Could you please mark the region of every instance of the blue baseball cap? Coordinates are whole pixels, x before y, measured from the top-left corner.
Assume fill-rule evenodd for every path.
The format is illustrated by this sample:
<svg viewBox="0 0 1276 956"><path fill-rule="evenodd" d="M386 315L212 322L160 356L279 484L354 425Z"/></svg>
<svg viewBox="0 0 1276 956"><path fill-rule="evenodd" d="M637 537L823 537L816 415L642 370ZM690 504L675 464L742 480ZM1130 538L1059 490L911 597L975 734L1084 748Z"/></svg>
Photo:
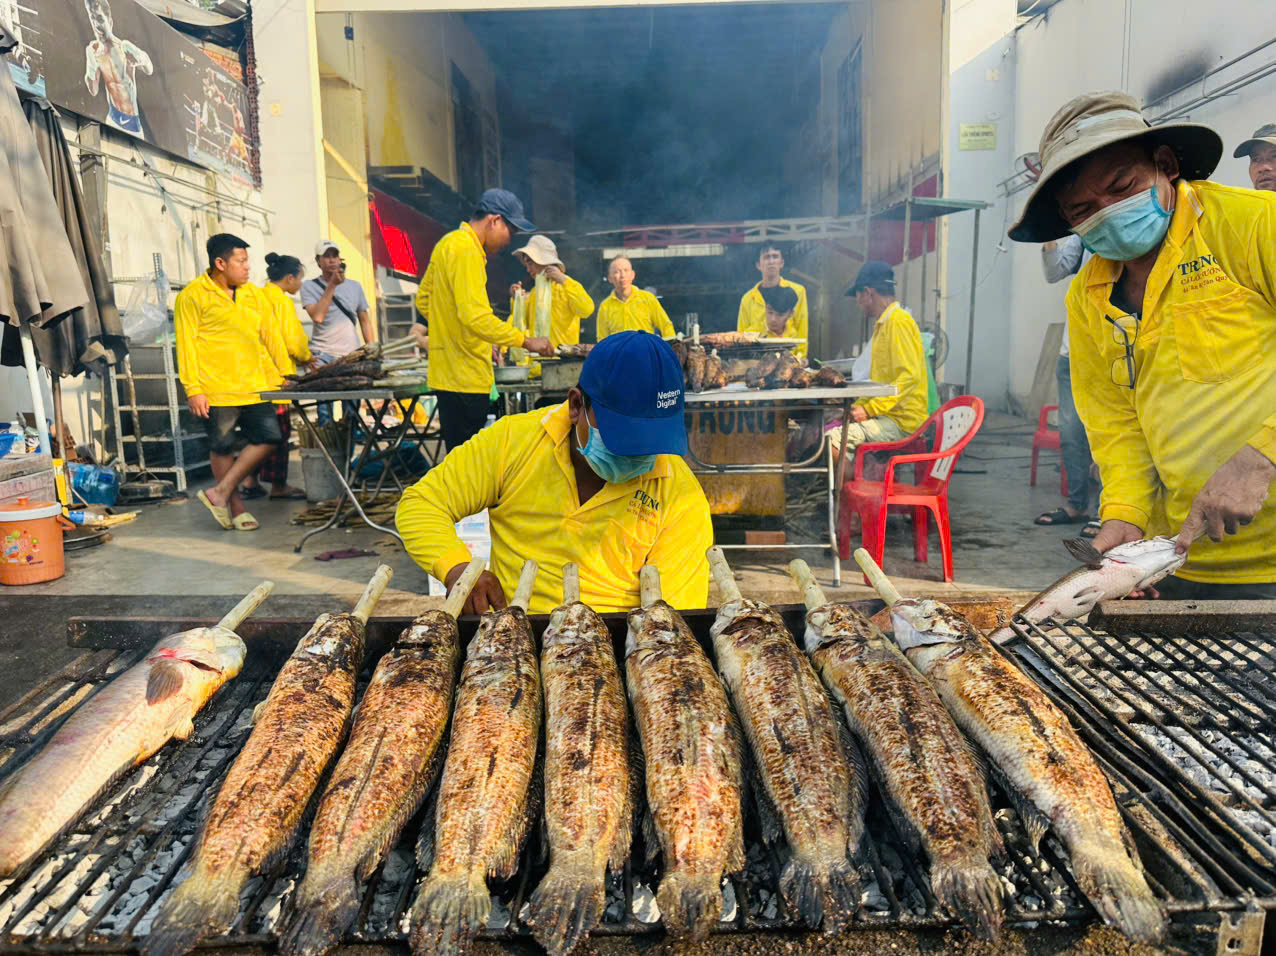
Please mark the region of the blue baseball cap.
<svg viewBox="0 0 1276 956"><path fill-rule="evenodd" d="M866 263L860 270L853 285L847 290L846 296L854 296L860 291L867 288L880 289L887 288L893 293L895 285L895 279L893 269L888 263L878 260L874 260Z"/></svg>
<svg viewBox="0 0 1276 956"><path fill-rule="evenodd" d="M581 370L579 388L589 397L603 442L610 451L618 455L687 454L688 446L684 418L684 377L680 363L673 350L662 338L646 331L626 331L607 336L590 351Z"/></svg>
<svg viewBox="0 0 1276 956"><path fill-rule="evenodd" d="M533 232L536 226L524 217L524 207L516 195L508 190L492 188L483 193L476 207L477 211L487 214L496 214L501 216L520 231Z"/></svg>

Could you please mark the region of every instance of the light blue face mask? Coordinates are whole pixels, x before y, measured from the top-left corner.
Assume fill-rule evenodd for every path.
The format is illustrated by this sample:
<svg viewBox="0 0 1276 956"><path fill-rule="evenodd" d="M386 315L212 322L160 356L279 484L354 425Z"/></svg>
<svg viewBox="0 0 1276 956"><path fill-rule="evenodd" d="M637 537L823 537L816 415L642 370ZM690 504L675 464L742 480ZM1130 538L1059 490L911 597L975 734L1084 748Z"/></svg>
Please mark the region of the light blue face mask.
<svg viewBox="0 0 1276 956"><path fill-rule="evenodd" d="M588 441L580 450L592 470L606 482L620 484L651 471L656 461L656 455L627 456L615 454L608 450L603 442L600 432L586 421L588 432Z"/></svg>
<svg viewBox="0 0 1276 956"><path fill-rule="evenodd" d="M1094 254L1115 261L1129 261L1139 258L1153 249L1164 239L1169 227L1171 214L1160 204L1155 183L1148 191L1134 195L1100 210L1072 230L1082 239L1084 247Z"/></svg>

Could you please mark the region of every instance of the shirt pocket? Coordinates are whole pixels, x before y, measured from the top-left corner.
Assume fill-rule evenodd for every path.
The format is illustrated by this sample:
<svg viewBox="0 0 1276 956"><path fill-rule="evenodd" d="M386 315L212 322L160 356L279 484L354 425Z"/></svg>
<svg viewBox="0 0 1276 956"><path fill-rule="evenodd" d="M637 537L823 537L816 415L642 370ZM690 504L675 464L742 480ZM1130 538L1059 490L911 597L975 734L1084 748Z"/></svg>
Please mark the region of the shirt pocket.
<svg viewBox="0 0 1276 956"><path fill-rule="evenodd" d="M1196 383L1213 384L1225 382L1254 367L1262 360L1259 332L1251 305L1252 292L1236 286L1231 292L1202 301L1178 303L1171 306L1180 371L1185 379Z"/></svg>
<svg viewBox="0 0 1276 956"><path fill-rule="evenodd" d="M600 541L600 554L605 566L625 587L636 586L637 577L650 552L654 541L639 533L635 533L636 529L627 527L625 523L613 519L608 522L607 527Z"/></svg>

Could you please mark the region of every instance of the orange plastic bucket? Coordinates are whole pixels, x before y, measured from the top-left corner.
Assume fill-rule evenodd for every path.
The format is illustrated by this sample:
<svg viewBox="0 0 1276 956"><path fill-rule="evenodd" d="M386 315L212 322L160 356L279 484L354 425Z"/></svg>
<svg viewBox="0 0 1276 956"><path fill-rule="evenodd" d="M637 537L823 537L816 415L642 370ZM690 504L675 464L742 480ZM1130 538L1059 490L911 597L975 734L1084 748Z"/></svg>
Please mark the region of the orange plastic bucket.
<svg viewBox="0 0 1276 956"><path fill-rule="evenodd" d="M0 504L0 585L27 585L56 579L64 576L63 532L60 523L61 507L57 502L33 501L20 497L16 503Z"/></svg>

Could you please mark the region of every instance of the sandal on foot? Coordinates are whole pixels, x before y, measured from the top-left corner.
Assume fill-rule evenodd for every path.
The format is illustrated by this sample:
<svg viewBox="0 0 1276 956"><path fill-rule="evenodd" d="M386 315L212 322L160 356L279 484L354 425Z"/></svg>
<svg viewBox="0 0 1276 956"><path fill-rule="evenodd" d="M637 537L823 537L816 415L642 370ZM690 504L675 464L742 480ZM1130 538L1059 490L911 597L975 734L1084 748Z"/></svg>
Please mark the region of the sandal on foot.
<svg viewBox="0 0 1276 956"><path fill-rule="evenodd" d="M207 508L214 518L221 526L224 530L230 530L233 526L230 514L229 507L215 505L207 496L204 490L200 490L197 494L197 499Z"/></svg>
<svg viewBox="0 0 1276 956"><path fill-rule="evenodd" d="M1089 520L1079 533L1079 536L1086 539L1092 539L1098 536L1102 526L1102 522L1095 520Z"/></svg>
<svg viewBox="0 0 1276 956"><path fill-rule="evenodd" d="M1047 512L1040 515L1035 519L1034 524L1043 526L1066 525L1086 522L1090 520L1088 515L1080 514L1075 516L1071 515L1063 508L1058 508L1051 512Z"/></svg>
<svg viewBox="0 0 1276 956"><path fill-rule="evenodd" d="M246 511L232 518L233 528L238 531L256 531L259 527L259 523L255 517Z"/></svg>
<svg viewBox="0 0 1276 956"><path fill-rule="evenodd" d="M253 500L263 498L267 496L267 492L259 485L255 485L250 487L240 487L239 494L241 498L247 500Z"/></svg>

